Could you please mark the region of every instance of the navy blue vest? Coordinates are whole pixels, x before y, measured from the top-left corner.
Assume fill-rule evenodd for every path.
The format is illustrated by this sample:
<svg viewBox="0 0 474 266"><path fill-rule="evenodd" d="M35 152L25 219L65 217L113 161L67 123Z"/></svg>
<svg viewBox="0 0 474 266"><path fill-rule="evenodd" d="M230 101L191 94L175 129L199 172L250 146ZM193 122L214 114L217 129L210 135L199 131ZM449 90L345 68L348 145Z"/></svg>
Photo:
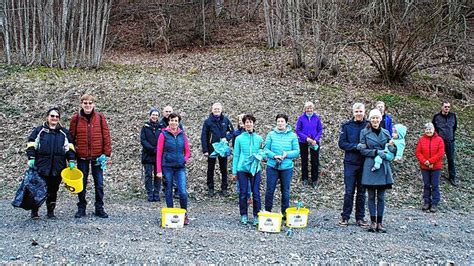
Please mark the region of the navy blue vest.
<svg viewBox="0 0 474 266"><path fill-rule="evenodd" d="M173 134L165 130L162 133L164 137L164 143L162 161L162 167L169 167L178 168L185 167L185 153L184 155L185 147L185 143L184 132L182 131L175 137Z"/></svg>

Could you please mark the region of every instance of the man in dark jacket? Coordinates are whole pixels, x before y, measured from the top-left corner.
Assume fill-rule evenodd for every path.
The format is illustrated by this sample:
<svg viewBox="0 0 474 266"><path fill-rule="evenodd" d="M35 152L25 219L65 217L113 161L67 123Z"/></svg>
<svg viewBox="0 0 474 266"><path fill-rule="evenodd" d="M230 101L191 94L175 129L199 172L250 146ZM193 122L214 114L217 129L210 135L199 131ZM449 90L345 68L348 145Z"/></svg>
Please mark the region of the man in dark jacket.
<svg viewBox="0 0 474 266"><path fill-rule="evenodd" d="M442 138L444 142L445 146L445 152L447 157L448 163L449 181L453 186L457 186L457 182L455 166L454 160L455 158L455 134L457 127L457 122L456 113L450 112L451 106L450 102L444 101L440 112L434 115L432 122L435 128L435 130Z"/></svg>
<svg viewBox="0 0 474 266"><path fill-rule="evenodd" d="M142 148L142 162L145 172L145 187L147 194L147 201L152 202L160 201L159 193L161 186L161 181L157 176L156 160L157 146L158 137L161 131L158 123L159 113L158 109L152 107L149 112L149 121L145 122L144 126L142 128L140 136Z"/></svg>
<svg viewBox="0 0 474 266"><path fill-rule="evenodd" d="M214 103L212 107L212 112L204 122L202 129L201 139L202 149L204 156L208 157L207 182L209 196L214 196L214 174L216 159L218 159L220 171L222 175L221 195L228 196L228 182L227 157L222 157L212 158L208 156L214 151L212 144L218 142L223 138L226 138L227 132L233 132L233 127L229 119L222 114L222 105L219 103Z"/></svg>
<svg viewBox="0 0 474 266"><path fill-rule="evenodd" d="M104 195L103 176L103 170L100 162L97 158L111 157L111 141L110 132L105 117L102 113L95 111L94 98L90 94L86 94L81 97L81 110L73 115L70 122L70 130L72 138L75 142L78 168L84 175L83 183L84 187L83 191L78 194L79 201L77 205L78 209L75 218L86 217L86 190L89 171L91 169L94 181L95 193L95 215L101 218L108 218L108 214L104 211L103 202Z"/></svg>
<svg viewBox="0 0 474 266"><path fill-rule="evenodd" d="M357 225L365 228L368 227L368 223L364 220L365 212L365 190L361 183L362 174L364 159L360 152L361 146L359 143L359 136L362 129L366 127L367 123L365 119L365 106L361 103L355 103L352 108L354 117L349 121L343 124L341 128L338 145L341 149L345 151L344 164L344 180L345 188L343 208L339 225L343 226L347 226L352 211L355 191L357 191L356 200L356 211L355 216Z"/></svg>

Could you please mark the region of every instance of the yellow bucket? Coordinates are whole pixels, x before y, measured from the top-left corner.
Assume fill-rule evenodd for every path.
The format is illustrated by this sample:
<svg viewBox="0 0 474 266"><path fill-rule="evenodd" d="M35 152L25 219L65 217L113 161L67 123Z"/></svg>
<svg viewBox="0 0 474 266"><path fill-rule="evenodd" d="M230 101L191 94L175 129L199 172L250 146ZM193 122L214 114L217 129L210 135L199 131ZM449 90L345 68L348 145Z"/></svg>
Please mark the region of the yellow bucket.
<svg viewBox="0 0 474 266"><path fill-rule="evenodd" d="M185 209L177 208L162 208L162 215L161 219L162 223L162 227L167 228L181 228L184 226L184 222L186 210Z"/></svg>
<svg viewBox="0 0 474 266"><path fill-rule="evenodd" d="M258 213L258 220L259 222L258 227L258 231L274 233L280 232L281 230L282 218L282 214L278 213L274 213L262 211Z"/></svg>
<svg viewBox="0 0 474 266"><path fill-rule="evenodd" d="M69 167L65 168L61 172L62 181L64 182L66 189L72 193L80 193L83 189L83 173L77 168L70 169Z"/></svg>
<svg viewBox="0 0 474 266"><path fill-rule="evenodd" d="M308 222L309 213L309 209L305 208L300 208L292 207L286 209L286 226L292 228L303 228L307 226Z"/></svg>

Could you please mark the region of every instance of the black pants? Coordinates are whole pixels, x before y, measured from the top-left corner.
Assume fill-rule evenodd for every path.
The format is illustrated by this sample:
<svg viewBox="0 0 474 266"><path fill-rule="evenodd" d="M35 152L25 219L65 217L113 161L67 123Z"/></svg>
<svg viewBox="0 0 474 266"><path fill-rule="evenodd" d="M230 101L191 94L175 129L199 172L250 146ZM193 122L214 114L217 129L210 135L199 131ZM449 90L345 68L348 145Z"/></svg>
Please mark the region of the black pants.
<svg viewBox="0 0 474 266"><path fill-rule="evenodd" d="M454 159L455 161L455 142L453 141L444 141L445 147L445 152L447 157L448 165L449 179L455 181L456 179L456 173Z"/></svg>
<svg viewBox="0 0 474 266"><path fill-rule="evenodd" d="M207 183L208 189L214 189L214 176L215 166L217 159L219 162L219 166L222 177L221 190L224 191L228 189L228 178L227 161L227 157L223 157L211 158L209 156L208 160L207 179Z"/></svg>
<svg viewBox="0 0 474 266"><path fill-rule="evenodd" d="M49 177L45 176L40 176L46 181L47 187L47 193L46 204L48 205L51 203L55 203L57 199L57 195L61 181L61 177L59 176L53 176Z"/></svg>
<svg viewBox="0 0 474 266"><path fill-rule="evenodd" d="M299 143L301 159L302 173L302 180L308 180L313 183L315 183L318 181L319 173L319 155L320 147L316 150L312 149L310 149L308 144L306 143ZM310 155L311 163L311 178L308 177L308 155Z"/></svg>

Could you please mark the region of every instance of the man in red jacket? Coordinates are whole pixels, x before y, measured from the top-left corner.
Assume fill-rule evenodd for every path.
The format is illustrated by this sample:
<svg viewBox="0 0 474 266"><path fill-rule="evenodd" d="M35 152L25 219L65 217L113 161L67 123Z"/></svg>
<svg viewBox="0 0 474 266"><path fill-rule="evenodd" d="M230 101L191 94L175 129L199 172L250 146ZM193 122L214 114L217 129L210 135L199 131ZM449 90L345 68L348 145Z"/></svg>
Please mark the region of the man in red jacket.
<svg viewBox="0 0 474 266"><path fill-rule="evenodd" d="M70 122L70 131L76 147L77 162L78 168L84 175L83 183L84 187L83 191L78 194L79 201L77 204L78 210L74 218L80 218L86 216L86 191L87 181L90 168L92 171L92 175L94 180L95 194L95 215L101 218L108 218L108 214L104 211L103 202L104 193L103 184L103 170L100 162L96 159L103 155L111 157L111 143L110 132L104 115L94 110L94 97L88 94L81 96L81 110L73 115Z"/></svg>

